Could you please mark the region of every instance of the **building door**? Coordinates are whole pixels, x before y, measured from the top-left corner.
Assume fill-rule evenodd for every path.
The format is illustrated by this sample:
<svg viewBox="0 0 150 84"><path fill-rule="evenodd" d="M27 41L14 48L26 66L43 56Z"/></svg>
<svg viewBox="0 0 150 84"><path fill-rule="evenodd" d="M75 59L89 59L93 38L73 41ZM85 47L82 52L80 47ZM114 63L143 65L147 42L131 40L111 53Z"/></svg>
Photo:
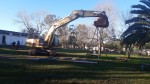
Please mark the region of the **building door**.
<svg viewBox="0 0 150 84"><path fill-rule="evenodd" d="M2 44L5 45L6 45L6 36L2 36Z"/></svg>

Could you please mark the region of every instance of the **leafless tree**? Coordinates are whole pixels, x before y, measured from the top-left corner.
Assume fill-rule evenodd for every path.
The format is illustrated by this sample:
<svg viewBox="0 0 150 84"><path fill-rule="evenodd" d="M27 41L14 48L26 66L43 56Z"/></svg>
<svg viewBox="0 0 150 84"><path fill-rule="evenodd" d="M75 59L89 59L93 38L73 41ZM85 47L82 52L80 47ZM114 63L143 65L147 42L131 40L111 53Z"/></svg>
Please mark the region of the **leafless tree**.
<svg viewBox="0 0 150 84"><path fill-rule="evenodd" d="M46 15L46 17L44 19L45 24L47 24L47 28L49 28L52 24L60 19L60 18L55 15L51 14L50 14Z"/></svg>
<svg viewBox="0 0 150 84"><path fill-rule="evenodd" d="M85 47L88 42L88 33L89 35L88 31L89 33L88 27L84 24L79 24L78 26L77 24L76 31L76 35L77 41L76 42L79 48L80 47L82 48L85 49Z"/></svg>
<svg viewBox="0 0 150 84"><path fill-rule="evenodd" d="M132 18L133 16L134 15L129 12L131 11L126 11L128 12L122 12L121 17L120 17L122 21L121 20L122 24L121 22L122 29L121 27L122 31L121 29L121 35L130 25L131 24L127 24L124 22Z"/></svg>
<svg viewBox="0 0 150 84"><path fill-rule="evenodd" d="M58 29L58 31L59 43L63 48L67 48L68 42L69 33L67 25L64 25L64 26Z"/></svg>
<svg viewBox="0 0 150 84"><path fill-rule="evenodd" d="M26 12L20 11L19 13L18 11L17 17L18 18L14 21L21 26L21 31L29 34L29 38L39 38L40 35L44 33L43 32L47 30L52 23L53 21L54 23L55 19L52 19L56 16L54 15L49 14L46 12L41 12L43 11L36 12L32 14L27 14ZM50 20L47 20L48 19Z"/></svg>
<svg viewBox="0 0 150 84"><path fill-rule="evenodd" d="M118 21L119 17L119 13L117 8L113 5L113 1L111 0L107 0L104 2L100 3L96 5L95 10L103 11L103 9L106 13L108 17L109 21L109 27L104 29L103 31L108 33L107 34L108 38L106 39L112 40L118 36L116 35L118 30L117 27L118 29L119 19Z"/></svg>
<svg viewBox="0 0 150 84"><path fill-rule="evenodd" d="M99 47L98 54L100 55L102 49L100 48L104 47L103 44L104 46L104 41L107 42L113 42L117 37L117 33L118 29L116 28L118 28L119 20L118 21L119 17L119 13L118 10L114 5L112 0L105 0L104 2L100 3L97 4L95 8L95 10L101 11L105 11L107 16L108 16L109 24L110 25L106 28L100 28L99 31L100 29L99 35L100 33L99 38L99 39L98 43L99 41L98 45Z"/></svg>

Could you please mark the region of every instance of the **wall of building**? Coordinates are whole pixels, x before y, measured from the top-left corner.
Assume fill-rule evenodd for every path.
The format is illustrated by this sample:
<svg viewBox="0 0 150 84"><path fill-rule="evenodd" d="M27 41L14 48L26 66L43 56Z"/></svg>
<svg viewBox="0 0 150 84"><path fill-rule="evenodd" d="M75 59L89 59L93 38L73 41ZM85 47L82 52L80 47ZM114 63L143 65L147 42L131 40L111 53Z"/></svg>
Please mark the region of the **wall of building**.
<svg viewBox="0 0 150 84"><path fill-rule="evenodd" d="M11 35L1 34L0 37L0 45L2 45L2 37L5 36L6 38L5 37L6 45L10 45L14 42L18 43L16 42L19 41L20 41L20 45L25 45L27 37L25 36L13 35L9 34Z"/></svg>

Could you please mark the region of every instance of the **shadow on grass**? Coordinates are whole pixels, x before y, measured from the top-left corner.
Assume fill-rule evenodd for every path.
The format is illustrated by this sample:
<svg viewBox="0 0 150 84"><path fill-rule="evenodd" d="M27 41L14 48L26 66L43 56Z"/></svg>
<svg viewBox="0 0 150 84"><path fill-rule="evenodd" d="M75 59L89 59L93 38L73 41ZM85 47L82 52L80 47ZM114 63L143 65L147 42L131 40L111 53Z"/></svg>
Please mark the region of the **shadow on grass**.
<svg viewBox="0 0 150 84"><path fill-rule="evenodd" d="M115 58L116 57L109 57L111 56L105 57L107 56L101 56L100 59L102 60L94 60L98 62L97 64L93 64L79 63L69 62L50 60L34 60L20 59L0 58L0 83L5 84L44 84L53 82L54 83L58 83L59 80L61 84L65 80L67 80L63 83L67 83L71 81L71 83L84 83L81 81L86 81L87 83L91 83L92 80L97 81L93 83L97 83L101 80L102 81L108 80L112 81L117 80L119 83L124 84L128 82L125 82L131 79L136 80L142 79L145 80L149 80L150 78L150 72L146 71L141 71L141 64L142 62L145 63L149 62L149 59L145 59L145 61L141 60L141 58L132 58L127 62L119 61L115 61ZM77 57L85 57L85 55L78 55L79 51L69 51L62 50L63 54L61 52L60 56ZM25 53L27 52L23 53L23 51L11 50L9 51L5 50L8 51L4 53L15 54L27 54ZM94 59L98 57L95 55L91 55L87 58ZM77 53L75 54L67 54L67 52L70 53ZM114 60L114 61L103 61L105 60ZM82 53L86 53L81 51L80 51ZM46 81L47 79L47 82L43 82Z"/></svg>
<svg viewBox="0 0 150 84"><path fill-rule="evenodd" d="M19 49L9 48L0 48L0 54L4 54L17 55L27 55L28 54L28 50L23 49Z"/></svg>
<svg viewBox="0 0 150 84"><path fill-rule="evenodd" d="M55 48L56 52L60 52L73 53L85 53L90 52L88 50L84 50L74 49L76 50L72 49L67 49L59 48Z"/></svg>
<svg viewBox="0 0 150 84"><path fill-rule="evenodd" d="M11 59L7 59L3 58L5 59L0 59L0 81L1 83L10 84L20 84L18 83L25 84L39 84L45 80L50 80L48 81L55 80L60 81L64 80L68 80L72 81L73 79L80 80L88 80L89 82L92 80L101 80L118 79L126 79L124 80L131 79L146 79L144 80L150 79L150 76L146 75L149 74L150 74L149 72L144 72L140 71L140 66L141 65L128 62L112 62L100 61L99 63L95 64L76 63L70 62L66 62L50 60L23 60Z"/></svg>

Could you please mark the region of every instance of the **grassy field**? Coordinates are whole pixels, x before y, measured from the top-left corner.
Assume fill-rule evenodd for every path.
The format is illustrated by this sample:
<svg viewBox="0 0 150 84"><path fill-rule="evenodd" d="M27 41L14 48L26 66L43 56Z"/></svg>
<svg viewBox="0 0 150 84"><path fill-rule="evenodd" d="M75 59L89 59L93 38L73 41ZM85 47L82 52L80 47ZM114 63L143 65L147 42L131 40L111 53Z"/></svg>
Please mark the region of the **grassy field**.
<svg viewBox="0 0 150 84"><path fill-rule="evenodd" d="M141 64L143 63L150 64L150 57L146 57L132 56L132 58L127 61L128 62L121 60L116 60L116 57L127 57L124 55L107 54L109 55L107 57L104 53L98 60L96 55L92 55L86 56L87 51L75 50L71 50L57 49L57 51L59 55L58 57L65 58L70 58L85 59L93 61L98 63L93 64L87 63L77 63L69 61L51 60L45 59L43 59L48 57L46 56L28 56L27 54L27 50L23 49L24 50L17 50L9 48L0 48L0 84L58 84L56 83L63 84L69 83L74 84L84 84L82 83L91 84L149 84L150 82L150 72L145 70L143 72L141 69Z"/></svg>

